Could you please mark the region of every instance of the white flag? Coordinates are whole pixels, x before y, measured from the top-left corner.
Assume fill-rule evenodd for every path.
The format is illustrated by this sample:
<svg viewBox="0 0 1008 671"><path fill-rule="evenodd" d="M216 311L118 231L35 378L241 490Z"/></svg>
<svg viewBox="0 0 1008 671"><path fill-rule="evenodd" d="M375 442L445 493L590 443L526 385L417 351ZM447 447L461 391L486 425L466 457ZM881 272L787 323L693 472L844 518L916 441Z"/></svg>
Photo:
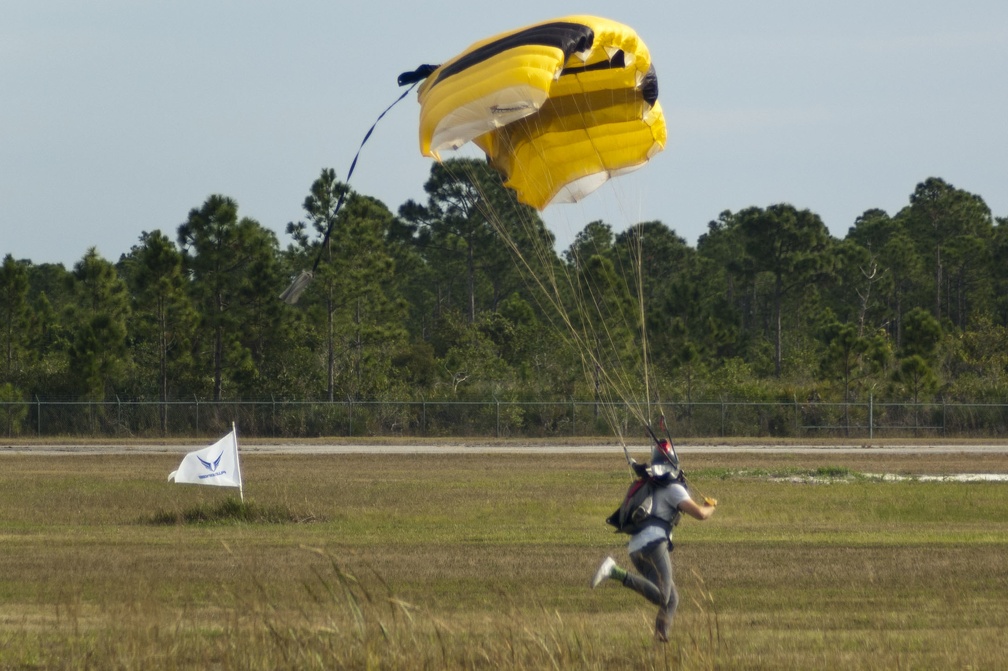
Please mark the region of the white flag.
<svg viewBox="0 0 1008 671"><path fill-rule="evenodd" d="M233 424L232 431L214 444L200 450L188 453L182 461L178 469L168 476L169 481L173 480L177 483L184 483L242 488L241 475L238 457L238 448L236 432Z"/></svg>

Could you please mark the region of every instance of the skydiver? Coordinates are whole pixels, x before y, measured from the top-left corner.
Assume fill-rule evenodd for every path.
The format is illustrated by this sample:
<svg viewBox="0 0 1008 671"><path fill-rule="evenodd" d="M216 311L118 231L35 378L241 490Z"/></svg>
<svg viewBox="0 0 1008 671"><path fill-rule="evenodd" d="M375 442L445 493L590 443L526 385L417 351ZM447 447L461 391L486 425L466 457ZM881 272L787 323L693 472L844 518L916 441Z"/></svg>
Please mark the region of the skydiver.
<svg viewBox="0 0 1008 671"><path fill-rule="evenodd" d="M652 450L650 464L644 466L631 461L631 466L638 476L649 475L661 485L654 493L652 514L641 529L630 537L627 548L630 559L638 574L620 567L611 556L602 561L592 580L591 587L595 588L608 578L620 581L624 586L637 592L659 607L655 623L655 637L662 642L667 641L670 627L679 602L679 597L673 579L671 534L683 513L701 521L707 520L714 512L716 501L706 497L702 503L695 502L687 490L684 474L678 466L678 461L668 441L660 439Z"/></svg>

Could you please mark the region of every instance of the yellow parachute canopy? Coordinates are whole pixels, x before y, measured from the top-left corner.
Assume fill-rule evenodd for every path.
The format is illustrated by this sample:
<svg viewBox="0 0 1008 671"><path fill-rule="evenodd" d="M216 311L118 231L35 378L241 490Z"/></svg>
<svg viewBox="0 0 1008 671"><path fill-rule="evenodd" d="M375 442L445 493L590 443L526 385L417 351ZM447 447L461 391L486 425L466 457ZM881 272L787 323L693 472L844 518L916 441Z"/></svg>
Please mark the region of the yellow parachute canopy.
<svg viewBox="0 0 1008 671"><path fill-rule="evenodd" d="M573 16L532 25L480 41L444 64L400 76L400 84L427 77L417 93L420 105L420 146L422 154L440 160L443 149L455 149L470 141L482 149L521 202L541 210L551 203L578 201L612 177L638 168L664 148L667 133L662 111L657 99L657 80L647 47L632 29L614 21L590 16Z"/></svg>

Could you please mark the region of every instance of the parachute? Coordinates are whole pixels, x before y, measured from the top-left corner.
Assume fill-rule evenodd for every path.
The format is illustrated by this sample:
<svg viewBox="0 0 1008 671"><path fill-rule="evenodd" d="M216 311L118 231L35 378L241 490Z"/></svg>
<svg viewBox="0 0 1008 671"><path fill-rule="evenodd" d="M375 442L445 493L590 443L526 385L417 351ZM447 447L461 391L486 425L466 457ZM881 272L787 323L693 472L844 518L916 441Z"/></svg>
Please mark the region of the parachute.
<svg viewBox="0 0 1008 671"><path fill-rule="evenodd" d="M420 153L440 161L442 152L471 142L484 151L490 164L503 174L505 185L515 192L519 201L540 210L553 203L579 201L612 177L640 168L665 147L667 131L658 96L657 78L646 45L631 28L611 20L590 16L571 16L521 28L482 40L440 66L423 66L398 78L401 85L424 81L417 92L420 105Z"/></svg>
<svg viewBox="0 0 1008 671"><path fill-rule="evenodd" d="M595 416L606 420L620 439L631 424L649 426L651 398L641 269L645 226L626 232L626 255L612 258L588 236L567 263L558 263L552 231L546 231L538 214L554 203L579 201L613 178L642 167L666 147L667 127L658 96L657 78L648 48L632 28L612 20L586 15L575 15L530 25L483 39L441 65L425 65L399 76L399 85L418 85L420 151L449 173L459 173L458 216L484 219L513 255L543 312L577 355L596 400ZM515 198L502 201L484 189L485 164L472 160L442 160L445 153L467 145L479 148Z"/></svg>

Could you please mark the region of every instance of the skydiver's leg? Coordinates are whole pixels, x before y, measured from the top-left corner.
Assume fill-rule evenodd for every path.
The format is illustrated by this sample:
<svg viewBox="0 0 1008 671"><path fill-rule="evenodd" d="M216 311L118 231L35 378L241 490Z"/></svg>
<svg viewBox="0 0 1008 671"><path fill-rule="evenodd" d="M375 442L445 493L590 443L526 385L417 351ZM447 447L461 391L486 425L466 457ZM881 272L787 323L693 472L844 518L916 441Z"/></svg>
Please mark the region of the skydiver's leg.
<svg viewBox="0 0 1008 671"><path fill-rule="evenodd" d="M672 565L667 543L663 541L648 546L639 551L630 554L631 560L640 575L628 573L622 584L638 592L660 608L656 620L656 635L662 640L667 640L668 631L679 602L679 597L673 579Z"/></svg>
<svg viewBox="0 0 1008 671"><path fill-rule="evenodd" d="M647 546L639 551L630 553L630 558L639 575L629 572L623 582L625 586L639 593L656 605L663 606L668 602L671 579L671 575L666 542L660 541Z"/></svg>

